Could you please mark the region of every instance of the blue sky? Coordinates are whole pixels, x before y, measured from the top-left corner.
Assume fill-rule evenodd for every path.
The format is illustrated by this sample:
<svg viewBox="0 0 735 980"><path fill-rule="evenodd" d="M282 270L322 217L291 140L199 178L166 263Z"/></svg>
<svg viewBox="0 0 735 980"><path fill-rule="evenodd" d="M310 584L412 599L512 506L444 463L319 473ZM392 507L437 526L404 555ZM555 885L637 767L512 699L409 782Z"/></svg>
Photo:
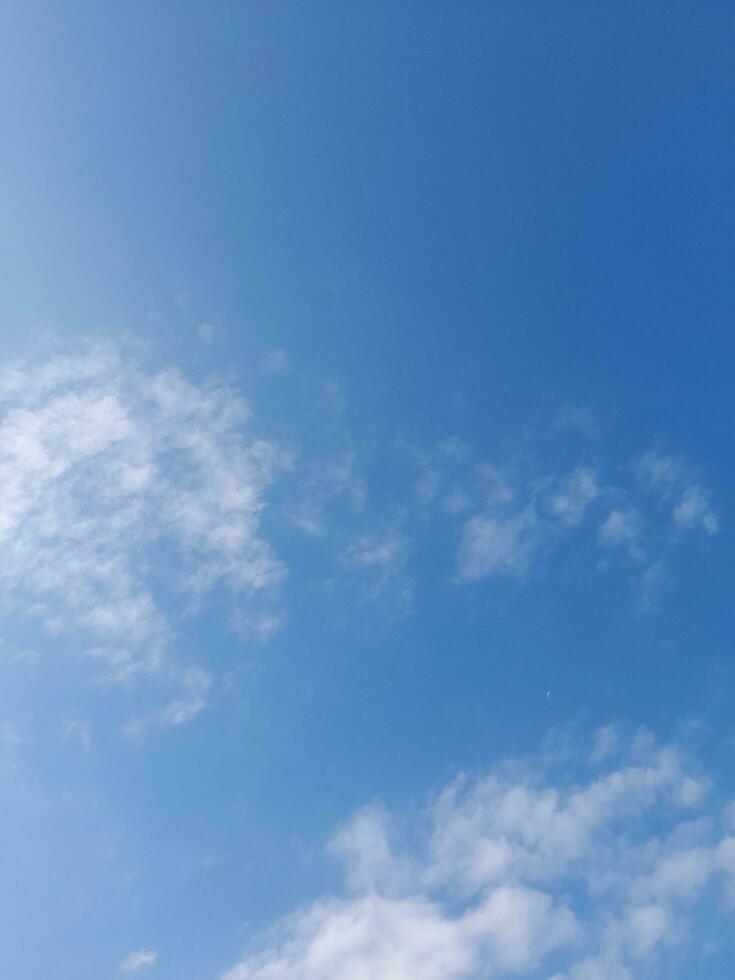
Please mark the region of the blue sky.
<svg viewBox="0 0 735 980"><path fill-rule="evenodd" d="M96 3L30 1L0 4L3 152L0 156L0 609L1 975L15 980L150 977L159 980L629 980L652 977L730 977L735 896L735 731L732 720L732 407L733 20L731 4L714 2L476 3Z"/></svg>

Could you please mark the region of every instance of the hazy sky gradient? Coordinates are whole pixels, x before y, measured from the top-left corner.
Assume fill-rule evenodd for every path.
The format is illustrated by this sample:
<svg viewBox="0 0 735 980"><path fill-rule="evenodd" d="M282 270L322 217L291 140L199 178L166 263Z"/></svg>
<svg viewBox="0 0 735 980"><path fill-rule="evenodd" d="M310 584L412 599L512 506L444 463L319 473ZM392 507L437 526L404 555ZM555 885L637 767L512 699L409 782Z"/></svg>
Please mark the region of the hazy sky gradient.
<svg viewBox="0 0 735 980"><path fill-rule="evenodd" d="M733 9L725 2L189 2L10 2L0 4L0 228L0 837L2 852L0 975L17 980L102 980L127 975L174 980L637 980L644 977L730 977L735 890L732 439Z"/></svg>

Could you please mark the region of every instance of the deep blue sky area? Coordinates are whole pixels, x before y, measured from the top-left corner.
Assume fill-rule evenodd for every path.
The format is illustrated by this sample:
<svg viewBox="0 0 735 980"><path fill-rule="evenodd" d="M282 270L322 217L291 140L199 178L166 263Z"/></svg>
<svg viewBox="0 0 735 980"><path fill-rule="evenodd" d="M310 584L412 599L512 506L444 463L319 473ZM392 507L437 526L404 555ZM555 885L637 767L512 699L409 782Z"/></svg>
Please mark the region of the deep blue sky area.
<svg viewBox="0 0 735 980"><path fill-rule="evenodd" d="M175 980L597 980L731 975L735 862L733 683L733 239L735 207L734 5L712 0L289 2L0 1L0 745L0 976L15 980L105 980L127 975Z"/></svg>

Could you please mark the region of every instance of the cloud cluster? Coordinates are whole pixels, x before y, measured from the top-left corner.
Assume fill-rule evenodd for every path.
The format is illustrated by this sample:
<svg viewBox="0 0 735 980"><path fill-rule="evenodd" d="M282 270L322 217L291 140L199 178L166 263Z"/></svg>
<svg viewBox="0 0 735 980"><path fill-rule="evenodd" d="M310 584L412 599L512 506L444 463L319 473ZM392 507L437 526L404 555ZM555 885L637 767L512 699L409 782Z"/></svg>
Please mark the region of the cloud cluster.
<svg viewBox="0 0 735 980"><path fill-rule="evenodd" d="M9 366L0 375L0 544L4 556L0 572L0 606L4 613L37 617L49 632L72 635L104 663L107 676L122 680L160 668L174 629L166 610L180 594L195 598L218 585L245 596L277 584L285 570L259 531L265 493L278 468L289 463L274 444L247 435L248 407L230 387L221 383L193 384L172 368L148 373L123 345L91 345L77 352ZM196 712L204 686L187 683L190 700L171 709L171 724Z"/></svg>
<svg viewBox="0 0 735 980"><path fill-rule="evenodd" d="M679 530L690 530L700 526L708 535L715 535L719 530L719 519L711 504L711 493L695 477L690 468L681 457L663 454L655 451L651 451L640 457L636 464L636 472L639 480L644 487L655 494L663 504L670 507L674 523Z"/></svg>
<svg viewBox="0 0 735 980"><path fill-rule="evenodd" d="M263 534L262 512L277 472L294 471L280 505L281 530L301 529L317 546L329 548L332 567L357 579L361 596L402 614L411 609L424 540L453 541L454 555L447 555L446 576L462 584L502 576L520 581L532 576L566 542L576 537L594 548L593 568L624 567L635 583L639 610L653 609L670 576L668 552L689 533L717 534L720 525L705 484L681 458L649 451L627 468L628 482L611 479L602 465L576 459L554 466L531 459L533 452L514 451L491 465L460 440L448 439L421 453L413 450L412 478L399 483L391 470L391 493L379 484L391 464L372 444L374 479L370 486L352 439L340 429L341 450L318 443L336 436L323 435L287 455L271 440L255 438L247 404L231 385L218 381L194 384L175 369L145 370L130 343L93 344L69 352L4 367L0 379L0 614L36 618L50 634L62 634L100 662L107 678L123 681L166 668L180 690L164 710L130 723L137 734L151 724L178 725L202 711L214 678L168 659L180 612L196 610L214 589L237 597L228 614L230 624L247 643L263 643L281 628L286 616L270 599L286 571ZM277 351L271 368L284 366L283 352ZM296 547L291 559L307 553Z"/></svg>
<svg viewBox="0 0 735 980"><path fill-rule="evenodd" d="M447 439L427 451L414 451L419 475L415 487L419 509L433 522L456 522L458 541L455 581L469 583L493 576L525 581L545 565L546 561L575 535L591 557L591 566L604 571L616 566L624 569L634 582L638 609L644 611L654 609L660 592L668 577L668 567L675 548L682 543L686 532L703 531L708 537L719 533L720 523L711 501L711 493L682 458L649 452L623 467L604 466L600 459L593 465L583 460L564 466L536 456L528 447L501 455L492 465L478 458L470 445Z"/></svg>
<svg viewBox="0 0 735 980"><path fill-rule="evenodd" d="M597 734L591 753L559 763L550 757L504 763L483 778L460 778L444 789L423 812L401 822L377 807L359 812L329 845L345 864L345 893L320 899L281 923L224 976L224 980L425 980L465 980L536 973L541 968L556 980L630 980L658 964L672 966L677 948L707 938L689 933L699 903L707 902L710 917L731 916L735 885L735 840L726 827L727 810L708 803L709 786L676 749L656 746L646 735L625 742L610 727Z"/></svg>

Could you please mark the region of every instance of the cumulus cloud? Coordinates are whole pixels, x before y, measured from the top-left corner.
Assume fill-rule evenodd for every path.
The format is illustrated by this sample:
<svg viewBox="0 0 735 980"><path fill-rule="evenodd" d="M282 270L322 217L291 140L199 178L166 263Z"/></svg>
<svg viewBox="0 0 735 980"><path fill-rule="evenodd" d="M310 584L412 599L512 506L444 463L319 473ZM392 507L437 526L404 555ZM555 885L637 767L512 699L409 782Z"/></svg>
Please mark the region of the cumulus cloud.
<svg viewBox="0 0 735 980"><path fill-rule="evenodd" d="M497 888L484 902L457 918L450 919L433 903L420 898L386 899L374 893L347 901L326 902L315 906L291 922L282 946L276 951L239 964L227 973L225 980L313 980L340 977L346 980L377 980L384 977L393 980L454 980L476 976L485 962L493 962L499 970L515 972L534 965L548 952L573 938L576 924L568 909L555 907L546 895L520 887Z"/></svg>
<svg viewBox="0 0 735 980"><path fill-rule="evenodd" d="M720 910L735 879L735 837L718 837L699 809L707 802L707 784L675 748L659 747L650 738L626 742L610 727L592 741L594 774L581 781L573 779L591 761L588 747L562 771L549 759L509 761L483 777L460 777L444 789L422 813L402 820L375 806L359 813L336 835L329 848L345 863L345 893L321 898L283 921L225 974L224 980L368 980L428 978L461 980L529 973L553 962L555 980L627 980L687 940L687 923L694 920L698 900ZM613 769L602 761L620 750L622 757ZM717 814L711 802L706 816Z"/></svg>
<svg viewBox="0 0 735 980"><path fill-rule="evenodd" d="M165 606L178 594L200 597L217 584L244 597L277 584L285 570L260 532L260 518L269 484L288 461L275 445L248 434L249 409L235 391L220 382L193 384L173 369L148 372L120 345L91 345L74 354L6 367L0 375L0 542L4 554L0 574L0 610L37 618L50 633L62 632L81 638L88 652L101 660L109 677L123 680L160 668L173 631Z"/></svg>

